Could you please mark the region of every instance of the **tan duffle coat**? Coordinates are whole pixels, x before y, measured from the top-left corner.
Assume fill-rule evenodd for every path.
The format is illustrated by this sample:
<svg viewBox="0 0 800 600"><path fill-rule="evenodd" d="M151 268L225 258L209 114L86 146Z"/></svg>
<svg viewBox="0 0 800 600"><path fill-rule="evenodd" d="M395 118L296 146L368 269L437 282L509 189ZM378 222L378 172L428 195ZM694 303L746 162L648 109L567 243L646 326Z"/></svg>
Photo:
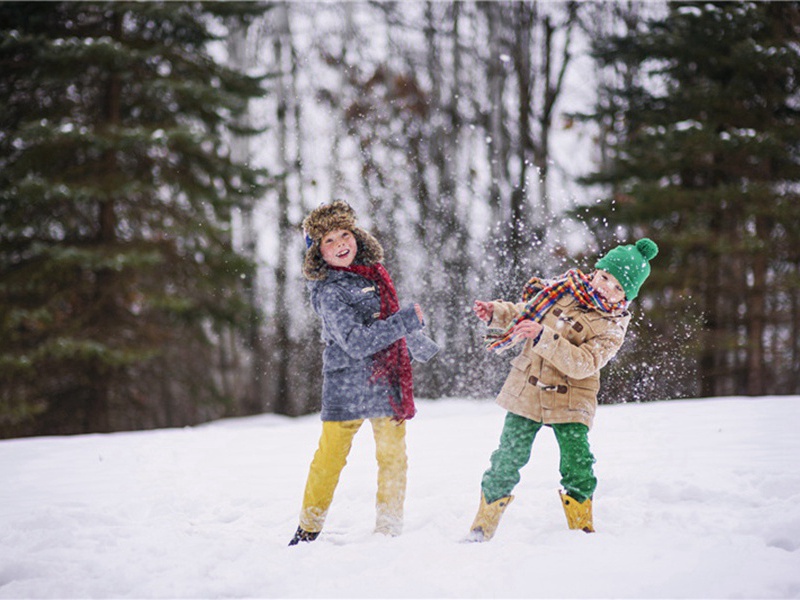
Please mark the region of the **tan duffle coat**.
<svg viewBox="0 0 800 600"><path fill-rule="evenodd" d="M580 422L591 428L596 410L600 379L600 371L618 351L623 342L631 316L628 312L606 313L584 307L570 294L566 294L549 309L542 320L543 330L536 345L532 339L527 339L520 354L511 361L511 370L496 400L498 404L510 412L546 424ZM526 304L494 300L491 327L506 328L521 312Z"/></svg>

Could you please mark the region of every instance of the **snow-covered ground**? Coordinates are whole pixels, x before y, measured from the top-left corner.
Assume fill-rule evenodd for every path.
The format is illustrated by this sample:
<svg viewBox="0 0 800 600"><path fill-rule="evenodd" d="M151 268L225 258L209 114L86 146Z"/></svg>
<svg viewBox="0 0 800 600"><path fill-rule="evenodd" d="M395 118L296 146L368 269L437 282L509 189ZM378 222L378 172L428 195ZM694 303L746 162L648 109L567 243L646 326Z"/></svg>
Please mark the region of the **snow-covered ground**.
<svg viewBox="0 0 800 600"><path fill-rule="evenodd" d="M800 396L679 401L601 407L591 436L600 484L595 496L596 535L567 530L558 497L558 453L551 430L543 430L495 539L485 544L462 543L479 501L479 480L500 433L504 412L490 401L452 400L420 403L420 412L407 429L410 461L405 534L395 539L373 534L375 478L374 446L368 424L357 436L324 531L317 542L290 548L308 465L321 430L317 415L296 419L268 416L223 421L193 428L130 433L0 441L0 598L321 598L499 598L800 598Z"/></svg>

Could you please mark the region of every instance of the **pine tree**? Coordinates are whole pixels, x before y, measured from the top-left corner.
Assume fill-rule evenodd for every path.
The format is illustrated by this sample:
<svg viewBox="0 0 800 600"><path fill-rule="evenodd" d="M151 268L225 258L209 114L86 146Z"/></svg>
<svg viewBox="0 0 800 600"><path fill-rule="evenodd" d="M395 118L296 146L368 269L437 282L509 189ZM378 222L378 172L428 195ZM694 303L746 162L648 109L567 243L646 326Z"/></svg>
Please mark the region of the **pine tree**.
<svg viewBox="0 0 800 600"><path fill-rule="evenodd" d="M800 180L799 57L800 9L798 3L704 2L700 3L669 3L667 13L619 37L597 41L596 54L606 67L629 71L632 64L639 75L610 91L611 101L595 115L600 123L614 126L605 130L612 157L609 165L586 182L607 184L614 190L609 198L587 212L596 220L626 227L629 238L650 235L662 247L642 296L654 303L648 314L661 336L677 338L688 314L702 317L702 326L682 342L683 350L695 348L702 395L797 393L797 379L785 375L797 367L789 307L797 304L800 203L796 181ZM662 379L679 378L680 374L665 372ZM651 360L668 361L665 355Z"/></svg>
<svg viewBox="0 0 800 600"><path fill-rule="evenodd" d="M231 248L231 212L261 192L266 174L232 161L224 139L251 98L262 95L260 80L222 66L210 55L210 45L224 35L226 19L247 21L264 10L259 3L65 2L52 3L0 2L0 257L0 435L85 432L193 423L220 414L233 399L221 396L215 371L214 337L226 329L242 327L250 317L240 281L255 268Z"/></svg>

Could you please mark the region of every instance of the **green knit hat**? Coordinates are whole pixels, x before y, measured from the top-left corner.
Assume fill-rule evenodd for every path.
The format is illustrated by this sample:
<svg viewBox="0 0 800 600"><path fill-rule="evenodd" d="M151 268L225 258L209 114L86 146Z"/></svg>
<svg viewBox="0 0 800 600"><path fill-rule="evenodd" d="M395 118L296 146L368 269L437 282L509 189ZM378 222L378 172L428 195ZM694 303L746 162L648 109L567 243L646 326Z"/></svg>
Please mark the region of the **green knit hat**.
<svg viewBox="0 0 800 600"><path fill-rule="evenodd" d="M648 262L658 254L658 247L656 243L648 238L642 238L634 244L618 246L612 249L595 264L596 268L606 271L615 277L624 289L628 301L635 299L641 286L652 271Z"/></svg>

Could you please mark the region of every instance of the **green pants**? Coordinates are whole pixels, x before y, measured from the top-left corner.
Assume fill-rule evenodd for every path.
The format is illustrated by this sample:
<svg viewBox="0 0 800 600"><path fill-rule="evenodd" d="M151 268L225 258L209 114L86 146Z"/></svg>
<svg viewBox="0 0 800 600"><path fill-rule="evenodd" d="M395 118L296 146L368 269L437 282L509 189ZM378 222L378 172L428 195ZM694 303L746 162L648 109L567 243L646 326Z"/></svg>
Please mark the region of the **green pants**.
<svg viewBox="0 0 800 600"><path fill-rule="evenodd" d="M520 471L529 461L534 439L543 424L509 412L506 417L499 447L492 454L490 467L484 474L482 480L482 490L487 503L491 503L510 494L520 479ZM560 462L561 484L566 492L580 503L593 496L597 483L593 471L594 457L591 452L588 440L588 427L580 423L552 424L560 450Z"/></svg>

